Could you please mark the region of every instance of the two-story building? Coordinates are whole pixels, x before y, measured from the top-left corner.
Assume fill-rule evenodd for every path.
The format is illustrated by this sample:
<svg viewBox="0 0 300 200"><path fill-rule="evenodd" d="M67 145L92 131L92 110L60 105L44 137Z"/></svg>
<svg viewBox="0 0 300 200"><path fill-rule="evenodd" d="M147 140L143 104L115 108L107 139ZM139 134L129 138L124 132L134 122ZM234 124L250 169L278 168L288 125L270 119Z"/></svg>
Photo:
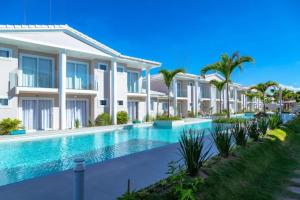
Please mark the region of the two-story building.
<svg viewBox="0 0 300 200"><path fill-rule="evenodd" d="M131 119L144 119L146 115L150 113L150 70L155 67L159 67L160 63L152 61L123 55L78 31L66 25L37 25L15 26L5 25L0 27L0 67L1 71L0 86L0 119L6 117L19 118L27 130L35 130L64 129L74 127L75 121L79 120L80 126L87 126L89 120L94 120L99 113L108 112L112 117L112 122L116 124L117 111L127 111ZM142 89L142 71L146 71L146 87Z"/></svg>

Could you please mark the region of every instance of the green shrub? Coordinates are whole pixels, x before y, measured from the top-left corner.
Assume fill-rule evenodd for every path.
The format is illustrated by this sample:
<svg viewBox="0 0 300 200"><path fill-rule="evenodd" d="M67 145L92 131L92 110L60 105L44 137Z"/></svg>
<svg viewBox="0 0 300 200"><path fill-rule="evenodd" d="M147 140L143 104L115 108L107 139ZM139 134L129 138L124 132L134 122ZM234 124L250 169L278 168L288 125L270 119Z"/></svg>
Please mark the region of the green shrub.
<svg viewBox="0 0 300 200"><path fill-rule="evenodd" d="M10 133L12 131L17 130L23 128L21 125L22 122L19 120L17 119L5 118L0 121L0 135L6 135Z"/></svg>
<svg viewBox="0 0 300 200"><path fill-rule="evenodd" d="M239 146L245 147L247 143L248 136L247 135L247 128L242 124L235 124L231 130L232 132L232 134L235 140L235 144Z"/></svg>
<svg viewBox="0 0 300 200"><path fill-rule="evenodd" d="M119 111L117 114L117 124L126 124L128 121L128 115L126 111Z"/></svg>
<svg viewBox="0 0 300 200"><path fill-rule="evenodd" d="M228 128L223 128L222 126L218 125L213 129L211 136L212 135L213 140L218 150L221 157L227 158L232 148L232 142L231 144L232 134Z"/></svg>
<svg viewBox="0 0 300 200"><path fill-rule="evenodd" d="M247 131L250 138L254 140L252 141L258 141L260 134L257 123L256 121L252 121L248 123L247 124Z"/></svg>
<svg viewBox="0 0 300 200"><path fill-rule="evenodd" d="M276 115L271 115L269 118L269 127L272 131L273 130L277 128L279 128L282 123L282 122L281 118L279 114L274 114Z"/></svg>
<svg viewBox="0 0 300 200"><path fill-rule="evenodd" d="M169 120L173 121L174 120L181 120L182 118L178 116L172 116L168 117L167 115L158 115L156 119L157 120Z"/></svg>
<svg viewBox="0 0 300 200"><path fill-rule="evenodd" d="M190 129L187 131L184 130L180 138L179 142L180 146L179 151L184 161L186 168L187 173L191 176L196 176L199 170L210 156L209 155L211 147L205 150L204 147L204 131L194 130Z"/></svg>
<svg viewBox="0 0 300 200"><path fill-rule="evenodd" d="M74 121L75 125L74 123L75 127L75 128L79 128L80 127L80 123L79 119L75 119L75 123Z"/></svg>
<svg viewBox="0 0 300 200"><path fill-rule="evenodd" d="M214 119L213 122L216 123L223 123L232 124L236 124L247 123L245 122L249 121L249 119L241 118L216 118L218 119Z"/></svg>
<svg viewBox="0 0 300 200"><path fill-rule="evenodd" d="M97 118L95 120L95 125L98 126L102 126L111 125L112 123L111 117L107 112L106 114L105 112L97 116Z"/></svg>
<svg viewBox="0 0 300 200"><path fill-rule="evenodd" d="M194 112L192 111L188 111L188 117L193 118L197 117L196 116Z"/></svg>
<svg viewBox="0 0 300 200"><path fill-rule="evenodd" d="M267 117L260 117L258 120L258 129L261 135L265 136L267 132L269 124L268 119Z"/></svg>

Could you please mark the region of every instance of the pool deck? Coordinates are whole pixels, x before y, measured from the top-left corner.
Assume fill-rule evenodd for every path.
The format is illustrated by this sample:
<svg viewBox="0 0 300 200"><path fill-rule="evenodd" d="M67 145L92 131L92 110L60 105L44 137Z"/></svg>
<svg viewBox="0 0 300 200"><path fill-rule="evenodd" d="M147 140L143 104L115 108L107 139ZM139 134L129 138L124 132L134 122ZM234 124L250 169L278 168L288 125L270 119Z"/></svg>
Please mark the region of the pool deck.
<svg viewBox="0 0 300 200"><path fill-rule="evenodd" d="M178 148L178 144L179 143L153 149L106 161L86 166L85 181L85 200L114 200L125 192L127 188L127 182L129 178L131 181L131 188L134 190L143 188L156 182L166 177L169 162L179 160ZM50 175L11 184L0 187L0 195L1 199L10 200L63 200L72 199L73 189L73 170L68 170Z"/></svg>
<svg viewBox="0 0 300 200"><path fill-rule="evenodd" d="M59 130L39 131L26 133L27 134L17 135L4 135L0 136L0 143L3 142L24 141L28 141L44 139L52 138L57 137L73 136L77 135L94 134L102 133L110 131L118 130L122 129L127 126L140 127L149 127L153 126L153 122L149 122L147 123L135 124L117 125L105 126L93 127L79 128L77 129ZM211 121L211 119L193 118L185 118L184 121L184 125Z"/></svg>

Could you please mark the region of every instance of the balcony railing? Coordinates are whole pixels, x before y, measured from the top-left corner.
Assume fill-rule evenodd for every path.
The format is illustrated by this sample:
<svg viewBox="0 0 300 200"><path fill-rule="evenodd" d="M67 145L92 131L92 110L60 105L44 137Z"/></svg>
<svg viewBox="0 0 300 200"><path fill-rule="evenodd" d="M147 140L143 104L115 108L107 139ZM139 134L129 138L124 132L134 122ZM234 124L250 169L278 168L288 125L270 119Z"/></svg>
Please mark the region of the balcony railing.
<svg viewBox="0 0 300 200"><path fill-rule="evenodd" d="M9 85L10 89L12 89L16 87L37 88L58 88L57 85L58 85L58 81L54 76L50 75L46 76L47 75L39 75L31 74L33 75L24 74L19 70L15 71L17 72L11 72L9 75ZM66 88L68 89L83 90L97 90L98 88L98 81L93 79L95 78L94 77L90 75L87 76L82 78L74 77L75 78L66 77ZM93 82L93 84L91 80L95 80Z"/></svg>

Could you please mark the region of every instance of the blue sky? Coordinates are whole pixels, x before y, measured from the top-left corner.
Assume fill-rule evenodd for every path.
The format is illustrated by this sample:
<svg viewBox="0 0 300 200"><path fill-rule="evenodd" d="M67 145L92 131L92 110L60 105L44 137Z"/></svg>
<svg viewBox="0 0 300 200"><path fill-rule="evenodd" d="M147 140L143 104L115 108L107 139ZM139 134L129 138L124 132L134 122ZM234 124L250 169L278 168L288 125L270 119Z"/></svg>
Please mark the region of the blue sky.
<svg viewBox="0 0 300 200"><path fill-rule="evenodd" d="M278 81L283 84L300 88L300 0L294 0L193 0L105 0L86 0L82 1L60 0L52 0L52 14L49 15L50 0L11 0L3 3L0 15L0 24L67 24L118 51L127 55L160 61L163 68L172 69L184 66L187 72L198 74L202 67L218 60L221 53L226 52L231 53L237 50L243 55L251 55L255 60L255 64L245 64L244 72L235 72L232 80L247 85L270 80Z"/></svg>

